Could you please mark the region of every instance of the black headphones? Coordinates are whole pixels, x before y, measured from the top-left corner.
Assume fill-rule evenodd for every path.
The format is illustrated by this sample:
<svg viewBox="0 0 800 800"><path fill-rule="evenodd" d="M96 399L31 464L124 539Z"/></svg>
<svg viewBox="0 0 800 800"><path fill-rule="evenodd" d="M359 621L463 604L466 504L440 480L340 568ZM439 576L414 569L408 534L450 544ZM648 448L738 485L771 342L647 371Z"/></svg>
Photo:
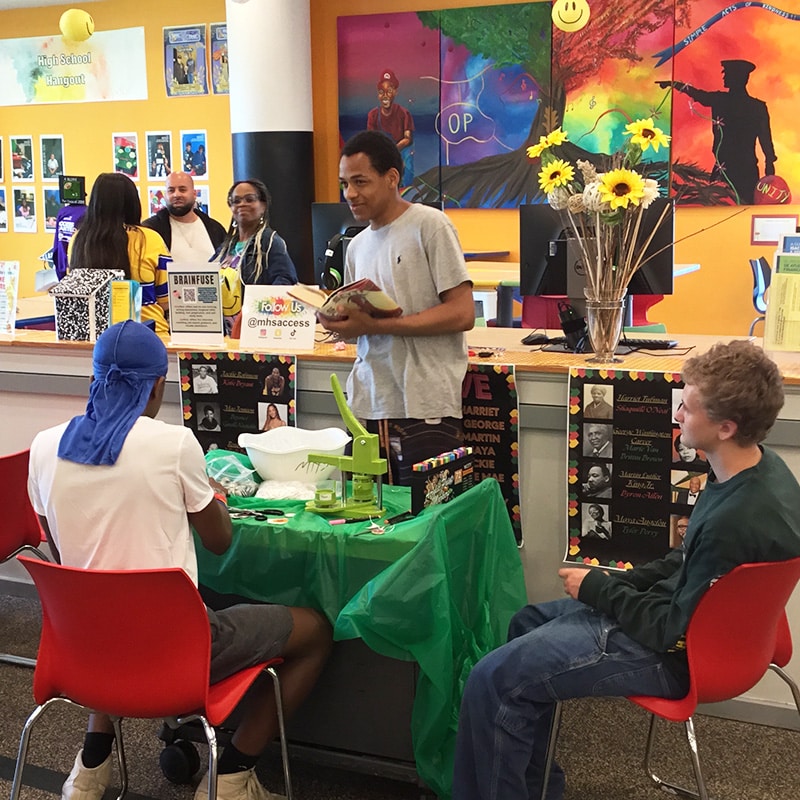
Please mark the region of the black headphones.
<svg viewBox="0 0 800 800"><path fill-rule="evenodd" d="M364 226L350 226L342 233L335 234L326 244L324 263L320 281L322 288L332 291L343 285L345 245L353 238L364 229Z"/></svg>

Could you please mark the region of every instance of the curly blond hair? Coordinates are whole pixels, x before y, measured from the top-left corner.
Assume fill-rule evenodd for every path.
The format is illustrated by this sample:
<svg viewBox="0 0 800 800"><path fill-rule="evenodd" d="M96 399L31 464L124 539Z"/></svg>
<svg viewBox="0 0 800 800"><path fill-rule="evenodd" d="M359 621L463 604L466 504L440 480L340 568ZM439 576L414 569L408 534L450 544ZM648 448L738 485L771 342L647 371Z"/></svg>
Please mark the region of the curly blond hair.
<svg viewBox="0 0 800 800"><path fill-rule="evenodd" d="M748 341L736 340L727 344L717 343L707 352L691 358L685 363L682 372L684 382L695 387L699 392L704 410L714 422L733 421L738 426L733 440L744 446L759 443L765 439L784 403L783 379L777 365L760 348Z"/></svg>

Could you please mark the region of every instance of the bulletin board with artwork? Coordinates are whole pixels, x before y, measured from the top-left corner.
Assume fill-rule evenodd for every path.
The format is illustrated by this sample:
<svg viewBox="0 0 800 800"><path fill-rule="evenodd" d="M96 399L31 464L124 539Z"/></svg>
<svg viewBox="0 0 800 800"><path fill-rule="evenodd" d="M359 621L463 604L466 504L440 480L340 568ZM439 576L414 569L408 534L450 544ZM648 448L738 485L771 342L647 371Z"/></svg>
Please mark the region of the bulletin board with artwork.
<svg viewBox="0 0 800 800"><path fill-rule="evenodd" d="M567 482L568 489L566 561L625 570L663 556L672 548L680 547L692 511L707 483L709 466L704 453L682 440L676 417L683 390L680 374L580 368L570 371Z"/></svg>

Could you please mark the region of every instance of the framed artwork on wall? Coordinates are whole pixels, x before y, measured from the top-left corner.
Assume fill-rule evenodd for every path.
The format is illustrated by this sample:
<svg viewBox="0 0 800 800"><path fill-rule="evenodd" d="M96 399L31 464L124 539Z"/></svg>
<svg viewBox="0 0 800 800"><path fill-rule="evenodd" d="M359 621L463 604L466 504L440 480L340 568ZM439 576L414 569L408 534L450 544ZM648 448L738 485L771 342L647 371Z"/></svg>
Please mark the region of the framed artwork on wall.
<svg viewBox="0 0 800 800"><path fill-rule="evenodd" d="M60 175L65 174L63 136L59 135L41 135L39 138L40 145L41 171L43 181L52 181L57 182Z"/></svg>
<svg viewBox="0 0 800 800"><path fill-rule="evenodd" d="M32 181L34 177L34 171L33 162L34 156L33 151L32 136L28 135L10 136L11 149L12 181Z"/></svg>

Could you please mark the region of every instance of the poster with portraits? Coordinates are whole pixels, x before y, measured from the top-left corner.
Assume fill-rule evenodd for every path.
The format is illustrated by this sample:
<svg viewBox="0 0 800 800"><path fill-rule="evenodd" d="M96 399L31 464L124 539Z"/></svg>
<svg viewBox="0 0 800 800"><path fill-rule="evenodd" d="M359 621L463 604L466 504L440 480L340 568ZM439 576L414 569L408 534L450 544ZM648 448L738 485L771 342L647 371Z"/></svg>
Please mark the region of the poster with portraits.
<svg viewBox="0 0 800 800"><path fill-rule="evenodd" d="M10 139L11 161L11 169L12 179L14 182L25 181L33 181L34 177L34 165L33 138L29 135L11 135Z"/></svg>
<svg viewBox="0 0 800 800"><path fill-rule="evenodd" d="M44 134L39 137L42 180L57 182L60 175L65 174L64 163L64 151L63 136L54 134Z"/></svg>
<svg viewBox="0 0 800 800"><path fill-rule="evenodd" d="M229 94L228 44L227 39L227 23L210 23L211 78L212 89L214 94Z"/></svg>
<svg viewBox="0 0 800 800"><path fill-rule="evenodd" d="M57 216L63 205L60 200L60 192L58 188L47 186L42 188L43 205L44 213L44 228L46 232L55 232L57 224Z"/></svg>
<svg viewBox="0 0 800 800"><path fill-rule="evenodd" d="M208 176L207 134L205 130L181 130L180 135L180 144L181 150L180 161L176 162L175 170L180 169L197 179L207 180Z"/></svg>
<svg viewBox="0 0 800 800"><path fill-rule="evenodd" d="M145 133L146 142L147 174L148 179L165 181L172 170L172 134L168 131L153 132L149 131Z"/></svg>
<svg viewBox="0 0 800 800"><path fill-rule="evenodd" d="M680 406L683 386L679 373L637 372L608 369L573 368L570 372L567 483L567 541L565 561L623 570L662 557L672 548L681 546L693 508L705 487L710 469L704 453L682 439L676 415Z"/></svg>
<svg viewBox="0 0 800 800"><path fill-rule="evenodd" d="M238 444L238 436L242 433L258 433L279 427L296 425L296 360L294 356L258 353L218 352L187 352L178 353L184 424L193 431L205 451L220 449L244 452Z"/></svg>
<svg viewBox="0 0 800 800"><path fill-rule="evenodd" d="M208 86L206 64L206 24L181 27L171 27L163 29L165 83L168 97L203 95L208 94Z"/></svg>
<svg viewBox="0 0 800 800"><path fill-rule="evenodd" d="M470 363L462 384L462 425L464 433L464 445L472 447L472 459L475 483L487 478L495 478L499 483L517 541L522 541L518 452L519 421L518 396L513 365L494 363Z"/></svg>
<svg viewBox="0 0 800 800"><path fill-rule="evenodd" d="M13 216L14 222L13 229L15 233L37 233L37 206L33 187L26 188L13 188Z"/></svg>

